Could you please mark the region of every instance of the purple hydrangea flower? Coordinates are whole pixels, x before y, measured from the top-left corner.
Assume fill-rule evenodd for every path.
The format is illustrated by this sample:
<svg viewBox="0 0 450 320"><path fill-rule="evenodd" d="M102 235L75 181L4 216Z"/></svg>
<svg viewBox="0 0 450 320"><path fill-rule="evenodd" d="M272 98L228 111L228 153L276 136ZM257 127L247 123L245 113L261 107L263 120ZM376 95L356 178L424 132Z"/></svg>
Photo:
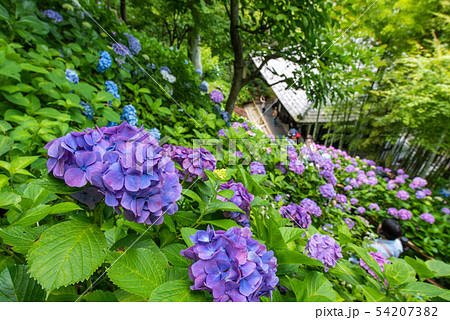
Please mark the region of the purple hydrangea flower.
<svg viewBox="0 0 450 320"><path fill-rule="evenodd" d="M283 198L284 197L280 195L276 195L274 198L274 201L277 202L284 201Z"/></svg>
<svg viewBox="0 0 450 320"><path fill-rule="evenodd" d="M116 54L125 57L128 55L132 56L130 51L127 46L123 45L125 44L118 43L114 43L112 46L113 49Z"/></svg>
<svg viewBox="0 0 450 320"><path fill-rule="evenodd" d="M344 170L348 173L354 172L355 171L355 167L352 165L348 165Z"/></svg>
<svg viewBox="0 0 450 320"><path fill-rule="evenodd" d="M356 205L358 203L358 199L354 198L351 198L350 201L351 205Z"/></svg>
<svg viewBox="0 0 450 320"><path fill-rule="evenodd" d="M305 167L301 161L299 160L290 160L289 165L288 167L290 171L295 172L293 173L298 174L300 175L304 172L305 168Z"/></svg>
<svg viewBox="0 0 450 320"><path fill-rule="evenodd" d="M255 161L250 164L250 171L251 175L259 174L264 175L266 174L266 172L265 168L263 164L257 161Z"/></svg>
<svg viewBox="0 0 450 320"><path fill-rule="evenodd" d="M392 190L396 188L396 184L394 183L392 182L394 181L390 181L387 185L387 189L390 190Z"/></svg>
<svg viewBox="0 0 450 320"><path fill-rule="evenodd" d="M344 218L344 222L347 224L349 229L352 230L355 225L355 222L350 218Z"/></svg>
<svg viewBox="0 0 450 320"><path fill-rule="evenodd" d="M304 208L298 205L292 203L286 206L282 206L279 211L279 212L283 218L290 219L294 227L298 227L307 230L311 224L311 218L310 216Z"/></svg>
<svg viewBox="0 0 450 320"><path fill-rule="evenodd" d="M405 173L403 169L398 169L397 172L398 175L403 175Z"/></svg>
<svg viewBox="0 0 450 320"><path fill-rule="evenodd" d="M369 177L375 177L376 175L376 173L374 171L370 170L371 171L367 171L366 175Z"/></svg>
<svg viewBox="0 0 450 320"><path fill-rule="evenodd" d="M287 173L287 169L285 167L284 162L279 162L275 164L275 168L281 171L281 174L285 175Z"/></svg>
<svg viewBox="0 0 450 320"><path fill-rule="evenodd" d="M402 209L398 210L398 218L400 218L402 220L409 220L413 217L412 216L411 212L406 209Z"/></svg>
<svg viewBox="0 0 450 320"><path fill-rule="evenodd" d="M329 199L333 199L336 195L335 189L334 189L333 185L326 183L328 184L326 184L319 186L319 191L324 198Z"/></svg>
<svg viewBox="0 0 450 320"><path fill-rule="evenodd" d="M414 190L416 189L420 189L424 187L428 184L427 180L424 179L419 177L417 177L413 179L412 183L409 184L409 187Z"/></svg>
<svg viewBox="0 0 450 320"><path fill-rule="evenodd" d="M205 290L212 293L215 302L223 302L227 301L238 302L258 302L262 296L270 297L278 282L276 274L277 266L277 261L272 251L268 251L264 245L251 238L252 233L249 228L232 227L227 231L214 231L208 227L207 231L197 231L196 235L189 237L195 244L188 249L180 251L180 254L190 260L195 262L189 266L188 271L189 277L194 283L191 290Z"/></svg>
<svg viewBox="0 0 450 320"><path fill-rule="evenodd" d="M344 187L344 191L347 192L353 189L354 188L350 185L348 185Z"/></svg>
<svg viewBox="0 0 450 320"><path fill-rule="evenodd" d="M51 141L45 147L48 151L49 158L47 162L48 172L52 172L55 177L63 179L71 187L82 187L89 183L104 195L106 205L113 207L120 213L119 207L123 207L123 212L126 219L134 222L150 224L162 224L164 212L170 215L179 210L176 203L181 197L181 187L173 161L163 155L162 149L156 140L148 134L145 130L134 127L124 122L119 126L90 129L80 132L72 132L63 137Z"/></svg>
<svg viewBox="0 0 450 320"><path fill-rule="evenodd" d="M52 10L45 10L44 13L44 15L51 19L54 23L58 23L63 21L63 18L59 13Z"/></svg>
<svg viewBox="0 0 450 320"><path fill-rule="evenodd" d="M450 209L446 207L444 207L440 210L443 212L447 215L449 215L450 213Z"/></svg>
<svg viewBox="0 0 450 320"><path fill-rule="evenodd" d="M387 209L387 213L395 218L398 218L398 210L395 208L391 208L393 207Z"/></svg>
<svg viewBox="0 0 450 320"><path fill-rule="evenodd" d="M425 199L426 197L426 195L424 191L420 190L417 190L415 194L417 199Z"/></svg>
<svg viewBox="0 0 450 320"><path fill-rule="evenodd" d="M357 208L357 213L360 214L364 214L366 210L364 207L361 206Z"/></svg>
<svg viewBox="0 0 450 320"><path fill-rule="evenodd" d="M226 134L228 131L227 129L220 129L218 132L218 137L221 137L228 138Z"/></svg>
<svg viewBox="0 0 450 320"><path fill-rule="evenodd" d="M221 104L224 99L224 97L221 91L217 90L213 89L210 94L210 98L213 103L216 103Z"/></svg>
<svg viewBox="0 0 450 320"><path fill-rule="evenodd" d="M375 210L377 213L380 209L379 205L375 203L371 203L368 208L370 210Z"/></svg>
<svg viewBox="0 0 450 320"><path fill-rule="evenodd" d="M233 154L237 157L242 158L243 157L243 153L241 151L237 151Z"/></svg>
<svg viewBox="0 0 450 320"><path fill-rule="evenodd" d="M436 221L435 220L434 216L428 213L424 213L422 214L418 217L424 221L429 222L427 223L432 224Z"/></svg>
<svg viewBox="0 0 450 320"><path fill-rule="evenodd" d="M224 216L231 219L235 221L242 226L250 226L250 220L249 222L251 202L254 200L254 196L248 192L241 182L235 183L232 179L230 181L221 185L219 191L224 190L231 190L235 192L233 196L230 200L217 194L217 199L225 202L230 201L232 202L242 210L245 212L224 212Z"/></svg>
<svg viewBox="0 0 450 320"><path fill-rule="evenodd" d="M124 34L128 39L129 46L132 53L138 55L141 50L141 45L138 39L136 38L132 35L127 33L124 33Z"/></svg>
<svg viewBox="0 0 450 320"><path fill-rule="evenodd" d="M402 200L408 200L410 196L407 192L403 190L399 190L396 195L397 197L398 198Z"/></svg>
<svg viewBox="0 0 450 320"><path fill-rule="evenodd" d="M215 171L217 161L212 153L202 147L193 149L181 146L164 145L164 149L167 156L180 165L183 171L179 171L179 176L181 180L185 179L190 182L196 179L200 178L205 181L208 180L205 170Z"/></svg>
<svg viewBox="0 0 450 320"><path fill-rule="evenodd" d="M406 183L406 182L405 178L406 179L405 175L399 175L395 177L394 182L399 183L397 184L402 184Z"/></svg>
<svg viewBox="0 0 450 320"><path fill-rule="evenodd" d="M381 252L369 252L369 255L371 255L379 265L381 269L382 272L384 272L384 264L390 264L391 262L384 257ZM360 261L360 266L368 272L373 277L381 282L381 281L375 273L369 267L361 258ZM387 286L388 284L386 280L385 281L385 285Z"/></svg>
<svg viewBox="0 0 450 320"><path fill-rule="evenodd" d="M325 267L324 271L327 272L329 269L329 267L335 267L336 263L339 259L343 257L341 251L341 247L335 241L335 240L328 235L324 235L316 233L309 239L305 249L304 253L308 252L307 256L318 260L322 262Z"/></svg>
<svg viewBox="0 0 450 320"><path fill-rule="evenodd" d="M345 195L341 194L337 194L336 196L336 200L340 203L346 203L347 201L347 197Z"/></svg>
<svg viewBox="0 0 450 320"><path fill-rule="evenodd" d="M308 198L306 198L301 201L300 205L305 209L307 213L314 215L316 217L322 216L321 215L322 211L320 207L317 204L317 203L312 200Z"/></svg>
<svg viewBox="0 0 450 320"><path fill-rule="evenodd" d="M430 196L432 193L430 189L426 188L422 190L426 196Z"/></svg>
<svg viewBox="0 0 450 320"><path fill-rule="evenodd" d="M287 151L288 159L291 160L297 160L298 158L298 154L296 150L296 148L291 147L287 147Z"/></svg>

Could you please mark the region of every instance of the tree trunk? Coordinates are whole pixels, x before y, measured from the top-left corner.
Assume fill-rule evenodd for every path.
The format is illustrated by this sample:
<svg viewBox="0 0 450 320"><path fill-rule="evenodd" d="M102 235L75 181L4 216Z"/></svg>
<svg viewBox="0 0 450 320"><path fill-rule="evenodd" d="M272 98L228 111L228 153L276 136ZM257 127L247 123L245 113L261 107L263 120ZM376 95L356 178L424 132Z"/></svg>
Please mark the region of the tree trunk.
<svg viewBox="0 0 450 320"><path fill-rule="evenodd" d="M120 12L122 20L127 24L128 24L126 9L126 0L120 0Z"/></svg>
<svg viewBox="0 0 450 320"><path fill-rule="evenodd" d="M109 9L110 9L110 0L107 0L106 3L106 8Z"/></svg>
<svg viewBox="0 0 450 320"><path fill-rule="evenodd" d="M244 53L243 48L242 39L239 32L239 0L230 0L230 34L232 46L234 54L234 62L233 79L232 84L228 98L226 104L226 111L231 115L234 110L234 106L237 99L239 93L242 87L243 73L245 65L244 58Z"/></svg>
<svg viewBox="0 0 450 320"><path fill-rule="evenodd" d="M201 41L200 26L201 28L200 14L195 4L191 8L191 13L194 23L194 25L188 36L188 55L194 66L194 69L198 69L203 70L201 59L201 46L200 48Z"/></svg>
<svg viewBox="0 0 450 320"><path fill-rule="evenodd" d="M316 141L317 141L318 128L319 124L319 120L322 104L323 103L318 102L317 104L316 102L313 108L314 109L318 107L317 115L314 128L313 135L313 140Z"/></svg>

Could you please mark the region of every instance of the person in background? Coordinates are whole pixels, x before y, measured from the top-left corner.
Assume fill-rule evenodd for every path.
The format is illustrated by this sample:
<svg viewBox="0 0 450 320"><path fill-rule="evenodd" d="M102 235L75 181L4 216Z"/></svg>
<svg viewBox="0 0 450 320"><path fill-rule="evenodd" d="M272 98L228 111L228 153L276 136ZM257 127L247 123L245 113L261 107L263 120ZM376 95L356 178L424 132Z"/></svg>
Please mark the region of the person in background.
<svg viewBox="0 0 450 320"><path fill-rule="evenodd" d="M310 135L309 134L305 140L305 144L312 152L316 152L317 151L317 147L315 143L314 142L313 137Z"/></svg>
<svg viewBox="0 0 450 320"><path fill-rule="evenodd" d="M377 232L380 237L373 243L370 246L376 249L377 251L382 253L385 258L393 257L398 258L403 251L403 247L401 242L399 238L401 237L401 227L398 222L392 219L385 219L378 227Z"/></svg>
<svg viewBox="0 0 450 320"><path fill-rule="evenodd" d="M273 107L274 109L272 116L273 118L273 124L275 128L277 125L276 119L277 120L279 116L278 105L276 105Z"/></svg>
<svg viewBox="0 0 450 320"><path fill-rule="evenodd" d="M260 101L262 105L262 111L263 115L265 113L266 101L264 96L260 96Z"/></svg>

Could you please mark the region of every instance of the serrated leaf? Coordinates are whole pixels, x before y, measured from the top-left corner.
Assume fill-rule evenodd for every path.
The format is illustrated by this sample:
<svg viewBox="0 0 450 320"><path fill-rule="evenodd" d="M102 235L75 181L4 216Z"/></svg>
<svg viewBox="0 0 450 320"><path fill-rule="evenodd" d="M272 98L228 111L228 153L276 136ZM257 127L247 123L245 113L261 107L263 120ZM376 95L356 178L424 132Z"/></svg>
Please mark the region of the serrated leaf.
<svg viewBox="0 0 450 320"><path fill-rule="evenodd" d="M12 251L23 254L26 254L32 245L39 237L46 228L42 227L35 228L18 226L7 226L9 227L0 230L0 235L3 239L4 243L12 247Z"/></svg>
<svg viewBox="0 0 450 320"><path fill-rule="evenodd" d="M327 298L331 301L335 301L337 297L336 293L333 289L331 282L321 273L317 272L309 272L305 278L304 282L307 290L307 297L318 296L323 296ZM311 300L306 299L310 302Z"/></svg>
<svg viewBox="0 0 450 320"><path fill-rule="evenodd" d="M188 248L184 245L179 243L174 243L164 247L161 249L164 254L171 265L177 267L187 267L192 263L185 258L186 257L181 256L180 251Z"/></svg>
<svg viewBox="0 0 450 320"><path fill-rule="evenodd" d="M8 137L9 136L0 135L0 156L4 154L10 150L14 144L14 142L12 138Z"/></svg>
<svg viewBox="0 0 450 320"><path fill-rule="evenodd" d="M59 203L55 205L51 206L51 213L49 214L58 214L70 212L75 211L83 209L75 203L73 202L62 202L64 203Z"/></svg>
<svg viewBox="0 0 450 320"><path fill-rule="evenodd" d="M143 297L138 295L136 295L121 289L119 290L117 290L113 293L116 297L119 302L144 302L148 300Z"/></svg>
<svg viewBox="0 0 450 320"><path fill-rule="evenodd" d="M46 290L51 290L87 279L104 261L106 254L106 240L104 235L98 227L94 225L78 221L65 221L52 226L43 233L38 241L33 244L28 253L29 271L32 277L36 279Z"/></svg>
<svg viewBox="0 0 450 320"><path fill-rule="evenodd" d="M414 259L408 256L407 255L404 259L410 266L414 268L415 272L416 271L420 278L424 279L425 278L432 278L435 276L435 272L431 271L422 260L418 259L419 258Z"/></svg>
<svg viewBox="0 0 450 320"><path fill-rule="evenodd" d="M305 233L305 230L299 228L285 227L280 227L279 229L281 234L283 238L285 243L287 243L291 241L293 241L298 238L302 236L301 235Z"/></svg>
<svg viewBox="0 0 450 320"><path fill-rule="evenodd" d="M234 195L234 191L230 189L225 189L220 191L217 193L221 196L226 198L227 199L231 199Z"/></svg>
<svg viewBox="0 0 450 320"><path fill-rule="evenodd" d="M45 296L45 292L35 280L30 278L27 272L27 267L24 265L17 265L13 266L9 266L3 270L3 271L0 275L0 301L5 302L22 302L33 301L37 302L44 301Z"/></svg>
<svg viewBox="0 0 450 320"><path fill-rule="evenodd" d="M87 302L118 302L118 301L115 295L111 292L105 292L100 290L96 290L83 296L82 299Z"/></svg>
<svg viewBox="0 0 450 320"><path fill-rule="evenodd" d="M20 202L22 198L17 194L13 192L6 191L4 192L0 192L0 207L6 207Z"/></svg>
<svg viewBox="0 0 450 320"><path fill-rule="evenodd" d="M191 290L190 286L193 282L182 280L176 280L174 281L166 282L156 288L152 293L150 297L149 301L154 302L197 302L206 301L204 295L200 292Z"/></svg>
<svg viewBox="0 0 450 320"><path fill-rule="evenodd" d="M129 292L148 298L154 289L160 285L165 281L165 270L168 266L167 261L160 255L155 255L152 250L141 248L130 248L124 253L116 252L110 253L108 259L112 265L108 270L107 273L112 282L121 288Z"/></svg>
<svg viewBox="0 0 450 320"><path fill-rule="evenodd" d="M105 108L102 110L102 114L105 119L112 122L117 122L117 123L121 122L120 115L116 112L114 111L110 108Z"/></svg>
<svg viewBox="0 0 450 320"><path fill-rule="evenodd" d="M297 251L287 250L276 250L274 254L277 259L277 261L278 265L291 264L295 264L300 265L300 264L316 266L323 266L322 262L319 261L315 259L309 257Z"/></svg>
<svg viewBox="0 0 450 320"><path fill-rule="evenodd" d="M228 230L229 228L236 227L240 227L234 220L228 219L221 219L219 220L214 220L206 221L202 221L202 224L211 224L211 225L219 227L225 230Z"/></svg>
<svg viewBox="0 0 450 320"><path fill-rule="evenodd" d="M236 205L232 202L228 201L225 202L220 200L215 199L211 201L207 208L207 212L210 212L218 210L225 211L232 211L245 212L242 210Z"/></svg>
<svg viewBox="0 0 450 320"><path fill-rule="evenodd" d="M193 235L199 230L197 230L193 228L185 227L186 228L181 228L181 234L187 246L190 247L194 245L194 243L190 240L189 236Z"/></svg>
<svg viewBox="0 0 450 320"><path fill-rule="evenodd" d="M64 180L53 177L52 175L49 175L44 178L39 179L31 183L38 185L47 190L54 193L61 194L67 194L74 193L80 191L80 189L78 188L73 188L68 186L64 181Z"/></svg>
<svg viewBox="0 0 450 320"><path fill-rule="evenodd" d="M450 275L450 264L448 264L442 261L438 260L429 260L425 262L426 266L432 271L435 272L435 276L438 277L449 277Z"/></svg>
<svg viewBox="0 0 450 320"><path fill-rule="evenodd" d="M405 287L399 289L402 293L410 295L419 295L428 297L432 297L441 295L446 293L446 290L440 288L434 285L426 283L420 282L409 282L411 283L407 283Z"/></svg>
<svg viewBox="0 0 450 320"><path fill-rule="evenodd" d="M23 212L16 218L12 224L12 225L19 226L29 226L44 219L46 216L52 213L52 208L48 205L40 205L38 206L30 209Z"/></svg>

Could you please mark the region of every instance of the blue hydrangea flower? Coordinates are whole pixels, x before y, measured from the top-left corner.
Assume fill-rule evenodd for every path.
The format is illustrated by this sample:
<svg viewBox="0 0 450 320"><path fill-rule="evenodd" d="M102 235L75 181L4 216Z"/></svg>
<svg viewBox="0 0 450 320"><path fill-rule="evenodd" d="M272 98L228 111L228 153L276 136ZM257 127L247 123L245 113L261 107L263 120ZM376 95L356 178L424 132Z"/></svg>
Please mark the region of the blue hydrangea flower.
<svg viewBox="0 0 450 320"><path fill-rule="evenodd" d="M114 43L112 46L113 49L115 53L124 57L125 57L128 55L132 56L132 55L129 49L124 44L118 43Z"/></svg>
<svg viewBox="0 0 450 320"><path fill-rule="evenodd" d="M129 44L130 49L132 53L138 55L141 50L141 45L138 39L133 36L133 35L126 33L123 34L126 36L127 36Z"/></svg>
<svg viewBox="0 0 450 320"><path fill-rule="evenodd" d="M138 119L136 113L136 109L130 104L128 105L127 105L123 108L123 112L120 118L123 121L127 121L130 125L135 126L137 126L138 122Z"/></svg>
<svg viewBox="0 0 450 320"><path fill-rule="evenodd" d="M87 119L92 120L93 120L93 115L94 111L92 106L89 104L83 101L81 101L80 104L80 106L82 106L84 110L83 109L81 113L86 116Z"/></svg>
<svg viewBox="0 0 450 320"><path fill-rule="evenodd" d="M107 127L111 127L118 126L118 124L119 123L115 122L108 121L106 128Z"/></svg>
<svg viewBox="0 0 450 320"><path fill-rule="evenodd" d="M43 15L51 19L55 23L61 22L63 21L63 17L58 13L52 10L45 10Z"/></svg>
<svg viewBox="0 0 450 320"><path fill-rule="evenodd" d="M171 71L169 68L170 67L165 66L161 66L163 67L160 67L160 72L163 71L167 71L170 75Z"/></svg>
<svg viewBox="0 0 450 320"><path fill-rule="evenodd" d="M67 80L75 84L79 83L79 77L76 71L75 71L71 69L66 69L65 73L66 77Z"/></svg>
<svg viewBox="0 0 450 320"><path fill-rule="evenodd" d="M160 131L156 128L153 128L149 130L149 132L150 136L154 137L157 141L159 141L161 137L161 135Z"/></svg>
<svg viewBox="0 0 450 320"><path fill-rule="evenodd" d="M206 93L208 92L208 88L209 86L208 82L204 81L202 81L199 85L198 87L201 91Z"/></svg>
<svg viewBox="0 0 450 320"><path fill-rule="evenodd" d="M109 80L105 82L106 90L107 92L111 93L114 97L115 98L121 100L120 94L118 92L118 87L116 83L112 81Z"/></svg>
<svg viewBox="0 0 450 320"><path fill-rule="evenodd" d="M100 51L99 53L100 55L99 62L97 66L97 71L100 72L104 72L111 67L112 63L112 59L110 54L108 52L104 51Z"/></svg>
<svg viewBox="0 0 450 320"><path fill-rule="evenodd" d="M195 71L200 77L204 74L203 73L202 69L198 68L199 69L195 69Z"/></svg>

